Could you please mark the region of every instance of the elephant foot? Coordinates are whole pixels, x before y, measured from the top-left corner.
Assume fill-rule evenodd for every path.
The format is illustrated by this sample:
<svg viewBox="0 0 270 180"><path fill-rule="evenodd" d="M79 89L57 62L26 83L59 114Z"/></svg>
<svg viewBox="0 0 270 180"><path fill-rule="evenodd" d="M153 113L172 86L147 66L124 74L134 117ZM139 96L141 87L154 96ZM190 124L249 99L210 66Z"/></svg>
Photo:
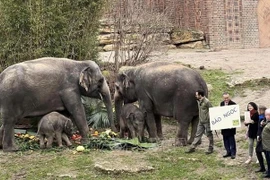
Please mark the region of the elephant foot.
<svg viewBox="0 0 270 180"><path fill-rule="evenodd" d="M40 149L45 149L47 147L44 145L40 145Z"/></svg>
<svg viewBox="0 0 270 180"><path fill-rule="evenodd" d="M162 134L160 134L159 133L158 138L160 141L164 140L164 138Z"/></svg>
<svg viewBox="0 0 270 180"><path fill-rule="evenodd" d="M157 141L157 139L155 138L149 138L148 141L150 143L156 143Z"/></svg>
<svg viewBox="0 0 270 180"><path fill-rule="evenodd" d="M186 139L182 138L177 138L175 141L175 146L186 146L187 144L187 143Z"/></svg>

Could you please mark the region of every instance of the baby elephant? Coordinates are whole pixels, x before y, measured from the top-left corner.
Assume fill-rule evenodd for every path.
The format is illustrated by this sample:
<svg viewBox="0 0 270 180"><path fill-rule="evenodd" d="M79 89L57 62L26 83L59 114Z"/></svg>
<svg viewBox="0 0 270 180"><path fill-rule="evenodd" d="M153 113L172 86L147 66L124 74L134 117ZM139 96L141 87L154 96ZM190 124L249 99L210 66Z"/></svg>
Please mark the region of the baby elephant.
<svg viewBox="0 0 270 180"><path fill-rule="evenodd" d="M142 139L144 135L145 119L145 114L136 106L132 104L125 104L122 109L121 111L120 122L119 121L120 127L120 138L123 138L125 132L128 132L129 135L128 136L129 138L133 138L138 137L139 141L142 142Z"/></svg>
<svg viewBox="0 0 270 180"><path fill-rule="evenodd" d="M51 148L52 146L53 140L55 136L59 147L62 147L62 139L65 141L67 146L71 146L72 144L69 139L70 138L67 137L72 135L72 127L73 125L71 120L63 115L57 112L52 112L48 114L42 117L43 118L39 121L38 128L38 133L40 141L40 148L45 148L45 138L46 136L47 140L46 148Z"/></svg>

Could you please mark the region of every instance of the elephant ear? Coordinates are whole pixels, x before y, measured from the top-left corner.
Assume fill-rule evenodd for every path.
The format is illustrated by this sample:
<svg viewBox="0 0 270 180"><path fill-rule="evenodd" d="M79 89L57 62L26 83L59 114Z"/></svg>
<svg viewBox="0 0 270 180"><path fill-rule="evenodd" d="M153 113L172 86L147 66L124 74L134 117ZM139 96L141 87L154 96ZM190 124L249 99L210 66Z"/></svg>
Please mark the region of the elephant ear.
<svg viewBox="0 0 270 180"><path fill-rule="evenodd" d="M133 113L131 113L125 118L128 119L132 122L135 120L135 114Z"/></svg>
<svg viewBox="0 0 270 180"><path fill-rule="evenodd" d="M123 72L120 76L120 78L122 82L125 89L129 88L131 86L131 82L128 76Z"/></svg>
<svg viewBox="0 0 270 180"><path fill-rule="evenodd" d="M81 71L79 81L79 85L85 89L87 93L91 84L91 76L90 67L88 67L86 68L85 69Z"/></svg>

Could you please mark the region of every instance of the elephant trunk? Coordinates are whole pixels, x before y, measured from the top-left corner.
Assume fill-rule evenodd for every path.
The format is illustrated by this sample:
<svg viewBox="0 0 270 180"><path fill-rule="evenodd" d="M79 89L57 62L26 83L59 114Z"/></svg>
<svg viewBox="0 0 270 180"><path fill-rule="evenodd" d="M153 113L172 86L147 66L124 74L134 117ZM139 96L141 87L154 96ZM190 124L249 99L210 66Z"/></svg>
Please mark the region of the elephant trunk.
<svg viewBox="0 0 270 180"><path fill-rule="evenodd" d="M115 132L117 132L117 130L115 126L113 115L112 107L112 103L111 99L110 92L109 88L106 82L104 81L103 85L101 89L101 93L103 101L106 107L108 115L108 118L110 122L111 130Z"/></svg>
<svg viewBox="0 0 270 180"><path fill-rule="evenodd" d="M116 119L116 123L119 124L120 120L120 117L123 104L123 99L119 93L118 93L116 89L114 96L115 108Z"/></svg>

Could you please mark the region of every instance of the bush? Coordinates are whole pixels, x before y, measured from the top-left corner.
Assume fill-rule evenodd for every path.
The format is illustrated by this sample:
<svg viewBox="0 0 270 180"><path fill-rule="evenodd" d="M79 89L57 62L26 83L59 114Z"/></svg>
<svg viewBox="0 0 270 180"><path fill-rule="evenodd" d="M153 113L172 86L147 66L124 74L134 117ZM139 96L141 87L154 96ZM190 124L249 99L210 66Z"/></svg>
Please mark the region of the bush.
<svg viewBox="0 0 270 180"><path fill-rule="evenodd" d="M29 0L22 1L6 0L0 2L0 53L1 67L0 71L12 64L26 60L47 56L58 57L65 57L79 60L88 59L96 59L97 53L97 37L99 22L99 20L105 0L45 0L37 0L33 1Z"/></svg>

